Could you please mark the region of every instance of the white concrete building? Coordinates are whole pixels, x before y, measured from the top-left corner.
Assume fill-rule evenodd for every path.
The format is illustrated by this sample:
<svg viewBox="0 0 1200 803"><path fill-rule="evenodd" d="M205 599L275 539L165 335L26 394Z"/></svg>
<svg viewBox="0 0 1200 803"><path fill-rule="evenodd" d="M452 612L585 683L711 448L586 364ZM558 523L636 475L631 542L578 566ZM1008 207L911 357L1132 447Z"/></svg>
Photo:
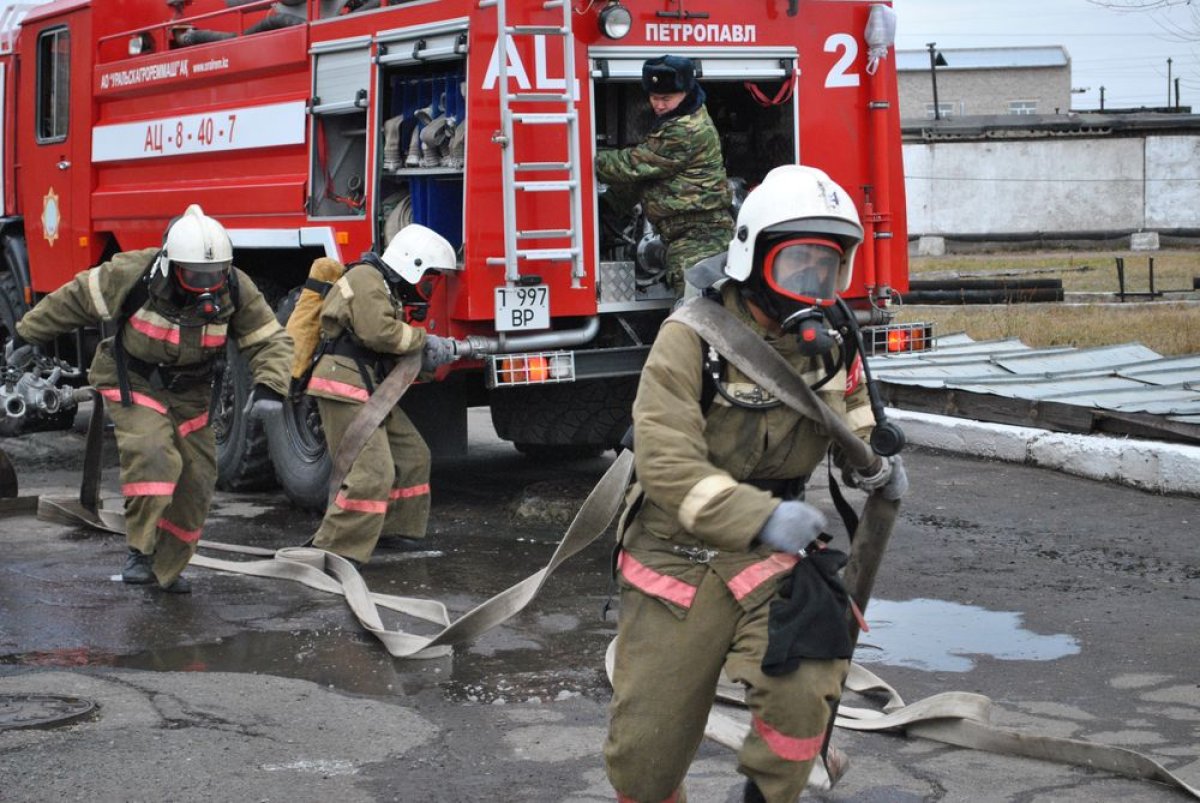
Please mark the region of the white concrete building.
<svg viewBox="0 0 1200 803"><path fill-rule="evenodd" d="M1036 114L1041 115L1069 112L1071 97L1071 74L1070 57L1063 46L952 49L936 48L946 65L936 67L938 105L942 120L981 115ZM933 78L929 50L901 50L896 52L901 119L934 119Z"/></svg>

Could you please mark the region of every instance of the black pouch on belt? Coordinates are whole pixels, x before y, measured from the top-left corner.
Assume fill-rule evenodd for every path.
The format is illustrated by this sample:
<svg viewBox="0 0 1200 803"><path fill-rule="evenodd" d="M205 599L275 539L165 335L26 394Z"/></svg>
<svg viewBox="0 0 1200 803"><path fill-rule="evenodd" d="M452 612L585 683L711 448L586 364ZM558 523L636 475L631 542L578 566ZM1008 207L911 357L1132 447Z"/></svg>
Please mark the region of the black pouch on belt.
<svg viewBox="0 0 1200 803"><path fill-rule="evenodd" d="M847 562L848 556L839 550L821 549L812 552L799 561L781 585L780 596L771 602L768 624L768 644L762 660L762 671L769 676L780 676L796 671L802 659L849 659L854 648L847 625L848 594L837 573Z"/></svg>

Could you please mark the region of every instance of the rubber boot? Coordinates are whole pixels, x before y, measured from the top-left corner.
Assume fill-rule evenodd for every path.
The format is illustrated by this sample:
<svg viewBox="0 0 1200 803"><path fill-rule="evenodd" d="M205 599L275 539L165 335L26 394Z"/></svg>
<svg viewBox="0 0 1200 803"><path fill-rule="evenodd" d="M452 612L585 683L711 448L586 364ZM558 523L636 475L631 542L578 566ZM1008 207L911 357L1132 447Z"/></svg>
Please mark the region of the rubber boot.
<svg viewBox="0 0 1200 803"><path fill-rule="evenodd" d="M743 795L743 803L766 803L766 800L756 783L751 779L747 779L744 786Z"/></svg>
<svg viewBox="0 0 1200 803"><path fill-rule="evenodd" d="M155 580L152 564L152 556L144 554L130 547L122 573L123 583L141 585L147 584Z"/></svg>

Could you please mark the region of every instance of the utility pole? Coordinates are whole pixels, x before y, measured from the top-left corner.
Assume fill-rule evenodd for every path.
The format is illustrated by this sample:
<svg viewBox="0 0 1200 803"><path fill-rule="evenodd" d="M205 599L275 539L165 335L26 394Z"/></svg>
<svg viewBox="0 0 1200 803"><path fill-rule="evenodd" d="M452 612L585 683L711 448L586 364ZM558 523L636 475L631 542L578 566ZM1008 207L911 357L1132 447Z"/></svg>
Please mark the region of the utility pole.
<svg viewBox="0 0 1200 803"><path fill-rule="evenodd" d="M1167 66L1168 70L1167 75L1168 80L1167 85L1168 89L1167 94L1167 106L1170 107L1171 103L1172 72L1172 57L1167 57Z"/></svg>
<svg viewBox="0 0 1200 803"><path fill-rule="evenodd" d="M945 59L936 50L936 42L931 42L926 44L929 51L932 87L934 114L934 120L941 120L936 73L936 68L939 63L946 65Z"/></svg>
<svg viewBox="0 0 1200 803"><path fill-rule="evenodd" d="M1100 110L1103 111L1105 102L1105 88L1102 84L1099 88L1100 96Z"/></svg>
<svg viewBox="0 0 1200 803"><path fill-rule="evenodd" d="M1174 88L1175 92L1174 97L1174 108L1179 110L1180 106L1180 77L1176 77L1174 80Z"/></svg>

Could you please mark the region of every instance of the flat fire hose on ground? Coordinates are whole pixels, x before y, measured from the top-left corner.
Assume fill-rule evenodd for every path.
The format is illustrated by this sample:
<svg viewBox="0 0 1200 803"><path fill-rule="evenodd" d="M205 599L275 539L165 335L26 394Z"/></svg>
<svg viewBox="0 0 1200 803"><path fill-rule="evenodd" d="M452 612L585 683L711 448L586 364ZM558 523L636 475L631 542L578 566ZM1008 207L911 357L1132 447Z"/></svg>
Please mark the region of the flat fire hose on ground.
<svg viewBox="0 0 1200 803"><path fill-rule="evenodd" d="M236 573L291 580L315 589L343 595L363 627L379 638L391 655L406 658L434 658L446 655L454 644L468 643L526 608L558 566L599 538L615 518L633 470L633 453L623 452L611 465L583 503L546 566L452 621L444 604L435 600L371 593L353 565L343 557L314 548L294 547L272 550L201 540L198 547L255 556L261 560L225 560L196 554L189 565ZM123 511L104 510L99 499L103 427L103 404L97 392L88 431L80 499L44 496L37 500L37 514L40 519L73 526L83 525L115 534L125 534ZM335 457L330 487L337 489L365 443L414 380L420 368L420 353L401 359L351 424ZM387 628L380 619L380 606L440 626L441 630L430 637ZM4 487L4 464L0 462L0 487ZM15 494L15 471L11 484Z"/></svg>
<svg viewBox="0 0 1200 803"><path fill-rule="evenodd" d="M342 594L364 627L378 637L393 657L430 658L447 654L453 644L468 642L524 609L559 565L594 541L615 518L633 470L633 453L623 450L587 498L546 566L517 584L497 594L451 623L444 605L438 601L371 593L351 563L331 553L309 548L262 549L201 540L201 547L258 556L264 560L228 561L197 555L191 564L212 569L292 580L325 592ZM858 665L852 663L845 688L860 693L885 692L890 698L881 711L841 706L835 725L861 731L897 731L952 745L1093 768L1136 779L1151 780L1174 786L1200 800L1200 788L1189 784L1153 760L1135 751L1078 740L1019 733L989 725L990 700L982 695L948 691L906 706L894 689ZM103 428L103 404L96 393L87 439L84 476L79 499L42 497L36 501L38 518L74 526L81 524L116 534L124 534L123 513L101 509L98 496ZM748 731L741 688L726 682L720 686L705 732L709 739L738 750ZM433 637L386 629L379 616L381 606L443 627ZM15 471L0 450L0 501L16 496ZM816 764L809 785L827 789L830 783L823 764ZM32 506L28 499L10 509L0 504L0 517L29 514ZM874 572L860 572L860 583L874 580ZM610 643L607 667L611 679L613 647Z"/></svg>

